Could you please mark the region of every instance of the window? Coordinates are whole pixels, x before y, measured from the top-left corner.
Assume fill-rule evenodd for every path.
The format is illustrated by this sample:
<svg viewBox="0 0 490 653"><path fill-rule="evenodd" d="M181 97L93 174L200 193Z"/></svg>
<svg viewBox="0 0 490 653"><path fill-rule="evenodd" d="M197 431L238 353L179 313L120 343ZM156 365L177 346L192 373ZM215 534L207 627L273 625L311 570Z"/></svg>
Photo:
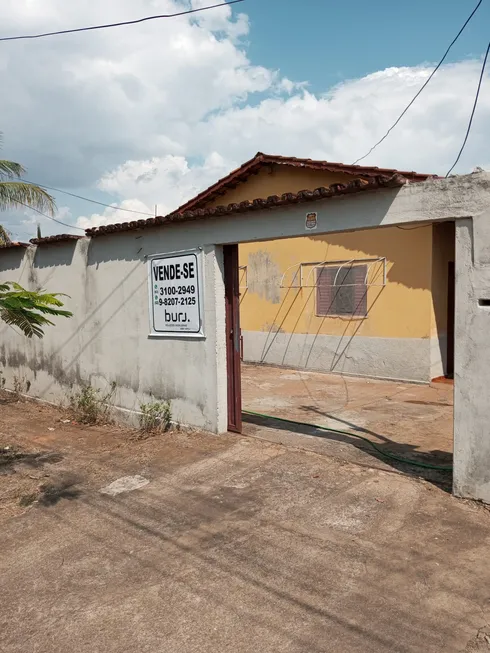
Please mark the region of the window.
<svg viewBox="0 0 490 653"><path fill-rule="evenodd" d="M367 317L367 286L366 282L367 272L367 265L349 265L338 267L316 267L316 274L316 315L321 316L346 316Z"/></svg>

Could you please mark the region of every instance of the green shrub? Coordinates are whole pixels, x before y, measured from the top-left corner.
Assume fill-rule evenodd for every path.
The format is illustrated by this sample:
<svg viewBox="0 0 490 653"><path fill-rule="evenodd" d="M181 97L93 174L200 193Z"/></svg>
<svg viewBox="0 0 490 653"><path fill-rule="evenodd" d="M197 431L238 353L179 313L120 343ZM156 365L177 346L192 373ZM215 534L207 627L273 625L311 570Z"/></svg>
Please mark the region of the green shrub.
<svg viewBox="0 0 490 653"><path fill-rule="evenodd" d="M101 390L95 388L89 384L84 386L70 398L70 408L76 421L86 424L94 424L108 421L109 417L109 413L112 406L112 401L116 388L115 381L110 385L110 389L106 394L101 394Z"/></svg>
<svg viewBox="0 0 490 653"><path fill-rule="evenodd" d="M171 412L171 405L169 401L155 401L147 403L140 403L140 428L143 433L150 433L156 431L167 431L171 424L172 413Z"/></svg>

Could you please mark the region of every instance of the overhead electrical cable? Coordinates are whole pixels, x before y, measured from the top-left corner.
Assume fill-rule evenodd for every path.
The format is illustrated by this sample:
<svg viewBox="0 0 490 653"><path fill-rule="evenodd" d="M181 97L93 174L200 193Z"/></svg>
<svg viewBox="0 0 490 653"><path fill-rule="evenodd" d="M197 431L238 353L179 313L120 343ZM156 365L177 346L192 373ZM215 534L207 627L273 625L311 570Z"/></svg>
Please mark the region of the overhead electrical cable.
<svg viewBox="0 0 490 653"><path fill-rule="evenodd" d="M59 224L63 226L67 227L71 229L76 229L85 232L85 229L72 225L68 224L56 219L29 205L22 202L16 201L16 203L26 207L27 208L36 212L42 216Z"/></svg>
<svg viewBox="0 0 490 653"><path fill-rule="evenodd" d="M245 0L230 0L229 2L225 2L218 4L187 10L171 14L165 14L149 16L138 19L113 23L90 26L86 27L62 30L38 34L11 36L9 37L0 37L0 41L10 41L42 38L52 36L106 29L111 28L138 24L149 21L170 18L202 12L208 10L235 4Z"/></svg>
<svg viewBox="0 0 490 653"><path fill-rule="evenodd" d="M354 165L366 158L386 139L391 132L398 124L426 87L430 82L445 60L449 52L458 39L481 5L484 0L480 0L477 4L453 40L448 47L443 56L428 78L410 102L380 140L377 141L366 154L354 161L352 165Z"/></svg>
<svg viewBox="0 0 490 653"><path fill-rule="evenodd" d="M23 180L27 183L38 186L42 188L61 193L95 204L116 210L128 212L148 216L153 216L153 214L151 213L130 209L120 207L105 203L95 200L63 190L34 182L27 180Z"/></svg>

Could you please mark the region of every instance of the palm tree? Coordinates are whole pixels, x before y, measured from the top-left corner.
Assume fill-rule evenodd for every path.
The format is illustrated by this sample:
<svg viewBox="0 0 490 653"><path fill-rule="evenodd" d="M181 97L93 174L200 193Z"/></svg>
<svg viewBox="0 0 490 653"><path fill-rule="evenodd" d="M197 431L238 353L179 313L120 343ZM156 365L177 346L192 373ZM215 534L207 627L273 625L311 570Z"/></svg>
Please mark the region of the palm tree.
<svg viewBox="0 0 490 653"><path fill-rule="evenodd" d="M0 211L15 208L25 207L53 215L56 207L54 198L42 188L33 184L27 183L21 180L21 176L26 172L24 168L21 164L5 160L0 160ZM1 226L0 231L0 245L10 242L9 236L5 229Z"/></svg>
<svg viewBox="0 0 490 653"><path fill-rule="evenodd" d="M71 317L72 313L61 309L63 304L58 293L50 294L39 291L28 291L15 282L0 283L0 319L6 323L17 327L28 337L36 336L41 338L44 334L43 327L54 324L45 315ZM44 213L53 214L56 208L54 199L41 187L21 181L21 177L25 172L23 166L17 163L5 160L0 160L0 210L23 207L31 208ZM11 241L8 231L0 223L0 247L8 245Z"/></svg>
<svg viewBox="0 0 490 653"><path fill-rule="evenodd" d="M0 224L0 247L4 246L10 243L11 241L9 232Z"/></svg>

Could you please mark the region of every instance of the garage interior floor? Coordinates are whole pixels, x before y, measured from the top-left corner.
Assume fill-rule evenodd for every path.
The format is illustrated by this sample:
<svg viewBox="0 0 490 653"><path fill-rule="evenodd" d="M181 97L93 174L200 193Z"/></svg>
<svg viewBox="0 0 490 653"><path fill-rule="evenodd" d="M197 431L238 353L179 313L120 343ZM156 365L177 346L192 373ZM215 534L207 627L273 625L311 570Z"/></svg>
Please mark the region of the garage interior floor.
<svg viewBox="0 0 490 653"><path fill-rule="evenodd" d="M250 415L246 411L326 426L366 437L384 450L409 459L438 466L447 466L452 464L453 430L453 385L449 382L426 385L311 372L243 363L242 370L243 434L329 454L354 462L394 467L403 471L423 475L421 468L409 468L379 454L362 440L346 435L322 431Z"/></svg>

